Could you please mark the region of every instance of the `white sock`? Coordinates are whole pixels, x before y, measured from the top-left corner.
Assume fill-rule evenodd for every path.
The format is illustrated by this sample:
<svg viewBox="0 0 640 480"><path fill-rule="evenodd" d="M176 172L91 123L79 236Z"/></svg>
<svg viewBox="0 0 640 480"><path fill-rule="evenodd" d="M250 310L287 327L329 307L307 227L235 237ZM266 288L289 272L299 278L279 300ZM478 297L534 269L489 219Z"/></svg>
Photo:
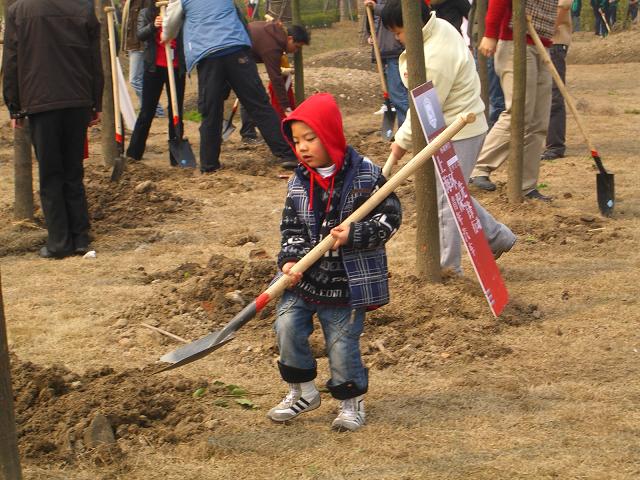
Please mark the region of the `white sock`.
<svg viewBox="0 0 640 480"><path fill-rule="evenodd" d="M303 382L300 384L301 388L301 396L307 399L312 398L318 393L318 391L313 380L308 382Z"/></svg>

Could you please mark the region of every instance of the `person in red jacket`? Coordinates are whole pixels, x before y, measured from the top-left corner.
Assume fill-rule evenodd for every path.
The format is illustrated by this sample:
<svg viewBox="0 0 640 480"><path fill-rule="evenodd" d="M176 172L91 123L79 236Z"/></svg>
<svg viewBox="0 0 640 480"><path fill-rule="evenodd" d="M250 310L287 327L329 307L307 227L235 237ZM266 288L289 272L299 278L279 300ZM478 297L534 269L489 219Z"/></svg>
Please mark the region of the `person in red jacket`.
<svg viewBox="0 0 640 480"><path fill-rule="evenodd" d="M513 32L511 27L512 7L512 0L492 0L489 4L485 21L485 35L482 39L478 49L483 55L495 57L495 66L505 97L506 108L487 136L484 145L472 174L471 182L479 188L490 191L495 190L496 186L490 180L489 175L502 165L509 156L511 113L513 93ZM531 39L527 35L526 64L525 127L522 192L526 198L547 201L551 201L550 197L543 195L537 190L541 154L544 150L549 120L552 91L552 77ZM546 48L551 46L554 32L558 0L526 0L526 13L531 16L533 25Z"/></svg>

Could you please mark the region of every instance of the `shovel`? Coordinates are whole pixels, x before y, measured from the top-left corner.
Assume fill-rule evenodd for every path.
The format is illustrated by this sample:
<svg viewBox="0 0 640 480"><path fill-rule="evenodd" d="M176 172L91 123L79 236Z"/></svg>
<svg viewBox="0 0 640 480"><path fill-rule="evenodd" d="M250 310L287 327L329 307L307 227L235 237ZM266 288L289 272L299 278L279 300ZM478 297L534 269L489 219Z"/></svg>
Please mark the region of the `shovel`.
<svg viewBox="0 0 640 480"><path fill-rule="evenodd" d="M382 61L377 39L374 21L371 7L366 7L367 14L376 61L378 71L380 78L383 93L385 109L383 116L381 132L383 137L390 142L393 137L393 132L396 114L390 101L383 69Z"/></svg>
<svg viewBox="0 0 640 480"><path fill-rule="evenodd" d="M232 122L235 115L237 111L239 105L239 101L237 97L234 103L228 120L225 120L222 127L222 141L226 141L236 129Z"/></svg>
<svg viewBox="0 0 640 480"><path fill-rule="evenodd" d="M529 35L533 40L538 51L551 73L557 86L564 98L575 119L579 129L590 151L591 156L595 163L599 172L596 177L597 193L597 199L599 210L603 215L608 217L612 216L615 203L614 188L614 175L606 171L598 153L587 134L580 116L578 112L574 101L563 82L539 37L532 25L530 18L527 18L527 26Z"/></svg>
<svg viewBox="0 0 640 480"><path fill-rule="evenodd" d="M183 138L183 134L180 121L180 112L178 106L177 93L173 61L174 55L169 42L164 44L167 63L167 68L170 91L171 103L173 114L173 122L176 138L169 140L169 148L172 155L176 161L178 166L184 168L193 168L197 166L196 160L190 144L186 138ZM169 2L164 1L155 3L160 9L161 18L165 16L166 6Z"/></svg>
<svg viewBox="0 0 640 480"><path fill-rule="evenodd" d="M107 17L109 46L112 78L114 107L115 127L115 139L117 144L118 156L115 158L111 175L111 181L117 182L121 177L126 165L126 158L124 154L124 150L125 134L123 121L121 116L120 107L119 88L117 74L117 57L115 37L114 12L116 10L112 7L105 7L104 10Z"/></svg>
<svg viewBox="0 0 640 480"><path fill-rule="evenodd" d="M282 275L263 292L241 311L224 327L162 356L159 360L168 364L155 373L176 368L190 363L207 355L232 340L236 331L254 317L272 300L280 296L289 285L291 278L287 275ZM458 132L467 124L475 120L475 114L467 113L456 120L414 157L355 211L340 224L346 226L353 222L357 222L363 219L392 192L427 161ZM322 257L335 244L335 239L331 236L327 236L291 268L291 273L301 273L305 271Z"/></svg>

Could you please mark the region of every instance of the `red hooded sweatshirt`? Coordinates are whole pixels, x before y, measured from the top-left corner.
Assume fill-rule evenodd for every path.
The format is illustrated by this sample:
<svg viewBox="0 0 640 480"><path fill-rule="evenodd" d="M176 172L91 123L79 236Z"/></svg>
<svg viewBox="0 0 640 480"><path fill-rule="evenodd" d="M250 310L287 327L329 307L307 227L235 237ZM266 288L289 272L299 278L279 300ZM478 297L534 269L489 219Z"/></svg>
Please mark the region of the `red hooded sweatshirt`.
<svg viewBox="0 0 640 480"><path fill-rule="evenodd" d="M335 171L331 176L324 178L314 169L308 166L296 152L299 160L310 174L310 209L313 204L313 184L317 183L322 189L331 191L329 198L328 205L330 204L335 177L342 169L347 146L343 130L342 116L338 106L333 96L327 93L319 93L308 98L295 109L282 123L282 130L293 150L296 151L292 138L291 123L295 121L301 121L307 124L317 135L336 167Z"/></svg>

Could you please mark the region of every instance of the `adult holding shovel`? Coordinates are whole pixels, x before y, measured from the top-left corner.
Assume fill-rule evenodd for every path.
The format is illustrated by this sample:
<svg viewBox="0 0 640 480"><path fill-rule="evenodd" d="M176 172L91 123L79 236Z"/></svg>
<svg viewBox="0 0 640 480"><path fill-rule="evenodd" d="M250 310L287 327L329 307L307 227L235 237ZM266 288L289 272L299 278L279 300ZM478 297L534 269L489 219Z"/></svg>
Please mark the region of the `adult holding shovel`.
<svg viewBox="0 0 640 480"><path fill-rule="evenodd" d="M391 101L387 86L383 62L381 55L378 35L372 12L375 4L374 0L366 0L365 3L369 28L378 72L383 93L383 98L381 135L386 140L391 141L394 133L394 126L396 118L396 110ZM393 74L400 80L397 61L387 68L389 75ZM404 109L403 116L403 121L408 107L408 102L400 107ZM381 25L380 30L385 30ZM384 7L384 2L380 6ZM406 87L405 89L405 99L406 97ZM402 51L402 47L398 54Z"/></svg>
<svg viewBox="0 0 640 480"><path fill-rule="evenodd" d="M172 145L181 145L181 135L183 130L182 113L185 85L186 71L183 50L182 34L180 31L177 39L170 42L167 46L161 41L162 23L159 7L154 4L140 11L138 19L137 35L139 39L145 43L144 54L144 66L142 100L141 109L136 122L127 151L127 156L134 161L142 159L151 125L155 117L156 108L161 94L164 88L171 100L169 104L168 129L170 146L169 153L169 158L171 166L190 166L179 162L185 159ZM170 68L175 72L175 94L171 95Z"/></svg>

